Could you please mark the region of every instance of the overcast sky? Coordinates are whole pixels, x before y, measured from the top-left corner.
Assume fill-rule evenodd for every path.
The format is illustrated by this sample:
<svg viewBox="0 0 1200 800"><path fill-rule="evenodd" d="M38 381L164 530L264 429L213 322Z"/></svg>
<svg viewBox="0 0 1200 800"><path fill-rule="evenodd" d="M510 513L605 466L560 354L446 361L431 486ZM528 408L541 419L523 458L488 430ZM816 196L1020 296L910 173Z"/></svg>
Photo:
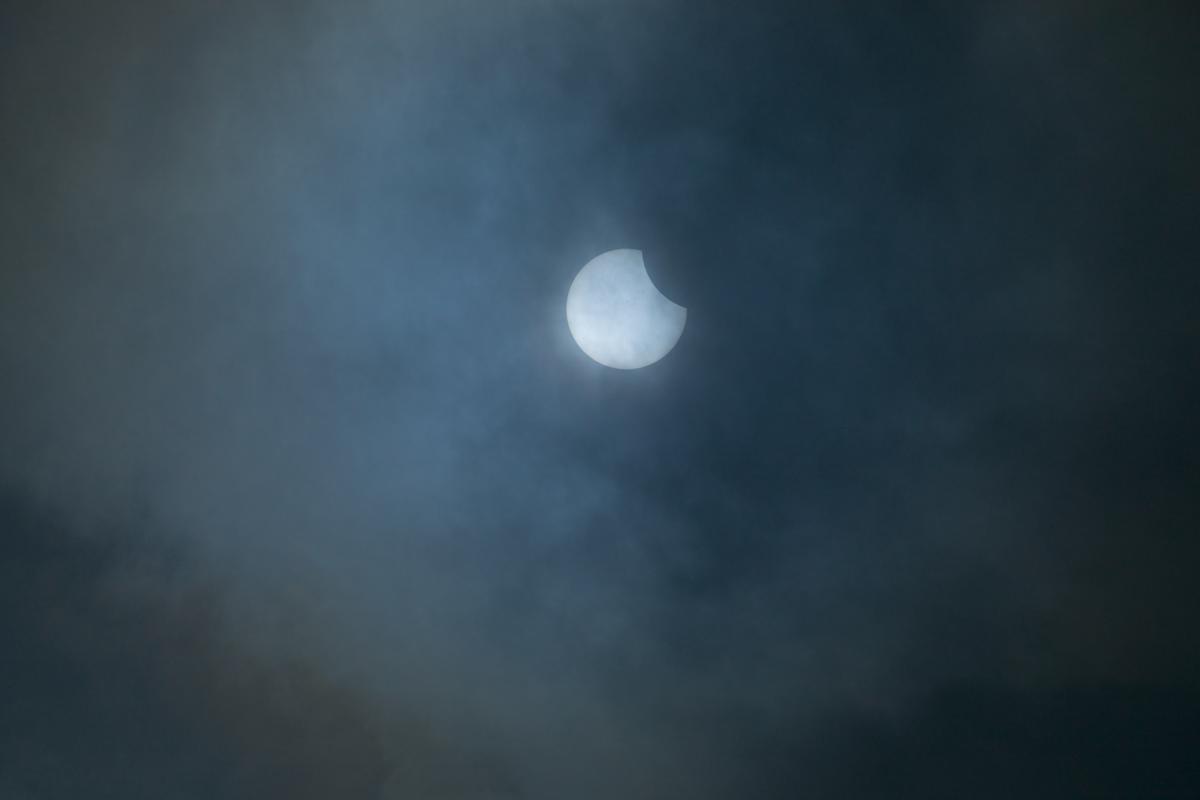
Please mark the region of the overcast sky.
<svg viewBox="0 0 1200 800"><path fill-rule="evenodd" d="M1097 2L841 3L576 0L12 1L0 11L0 796L17 800L104 798L472 800L1195 797L1200 789L1200 637L1194 632L1200 545L1200 281L1195 234L1200 187L1196 85L1200 17L1192 5ZM563 309L572 278L591 257L614 248L641 248L651 279L689 314L677 349L646 370L614 371L589 360L570 338Z"/></svg>

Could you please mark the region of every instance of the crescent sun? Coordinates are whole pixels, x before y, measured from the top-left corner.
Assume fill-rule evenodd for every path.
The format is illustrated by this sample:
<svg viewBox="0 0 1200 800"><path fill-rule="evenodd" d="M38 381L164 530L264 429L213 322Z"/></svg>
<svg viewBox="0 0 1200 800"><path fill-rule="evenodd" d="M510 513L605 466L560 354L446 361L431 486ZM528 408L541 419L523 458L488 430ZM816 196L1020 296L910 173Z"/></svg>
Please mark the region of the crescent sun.
<svg viewBox="0 0 1200 800"><path fill-rule="evenodd" d="M666 298L654 285L645 268L642 251L633 249L619 249L606 252L590 260L576 276L568 292L566 311L568 326L573 337L583 352L602 365L625 370L642 368L659 361L675 347L686 325L687 309Z"/></svg>

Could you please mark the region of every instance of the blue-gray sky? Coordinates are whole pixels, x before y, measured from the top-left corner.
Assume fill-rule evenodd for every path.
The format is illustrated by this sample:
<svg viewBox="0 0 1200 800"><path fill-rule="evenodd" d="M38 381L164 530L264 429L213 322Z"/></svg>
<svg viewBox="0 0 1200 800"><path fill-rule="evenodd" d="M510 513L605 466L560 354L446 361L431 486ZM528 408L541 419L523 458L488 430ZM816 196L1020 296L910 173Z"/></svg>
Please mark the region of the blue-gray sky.
<svg viewBox="0 0 1200 800"><path fill-rule="evenodd" d="M1200 172L1194 80L1200 16L1186 4L1047 2L803 4L585 0L85 3L15 0L0 10L0 616L0 796L16 798L521 798L1194 797L1200 789L1200 638L1194 633L1200 385L1195 228ZM600 251L638 247L656 284L690 313L679 347L652 368L621 373L590 362L569 338L562 306L574 273Z"/></svg>

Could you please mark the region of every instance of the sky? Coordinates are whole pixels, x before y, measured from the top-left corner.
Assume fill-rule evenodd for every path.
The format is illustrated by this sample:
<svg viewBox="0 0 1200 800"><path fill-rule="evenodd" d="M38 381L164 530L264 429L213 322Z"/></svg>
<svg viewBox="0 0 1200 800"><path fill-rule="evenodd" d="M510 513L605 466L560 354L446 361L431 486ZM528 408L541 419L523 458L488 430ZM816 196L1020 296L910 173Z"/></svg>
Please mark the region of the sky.
<svg viewBox="0 0 1200 800"><path fill-rule="evenodd" d="M1200 120L1194 94L1200 14L1191 4L1048 1L895 4L652 0L38 1L10 0L0 17L0 798L483 800L1194 797L1200 792L1200 590L1200 318L1195 223L1200 201ZM613 370L591 361L570 339L563 306L574 274L599 252L639 248L656 287L689 312L678 347L645 370Z"/></svg>

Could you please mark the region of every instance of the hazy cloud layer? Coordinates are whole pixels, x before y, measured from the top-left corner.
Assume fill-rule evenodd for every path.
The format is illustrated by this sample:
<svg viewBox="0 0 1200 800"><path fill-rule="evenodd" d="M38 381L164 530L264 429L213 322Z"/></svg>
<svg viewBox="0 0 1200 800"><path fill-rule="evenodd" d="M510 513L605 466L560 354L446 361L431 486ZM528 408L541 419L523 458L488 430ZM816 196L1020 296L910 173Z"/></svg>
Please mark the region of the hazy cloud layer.
<svg viewBox="0 0 1200 800"><path fill-rule="evenodd" d="M1200 170L1187 80L1194 72L1195 12L1070 3L822 10L786 4L519 2L179 3L13 3L0 14L0 451L6 639L1 790L14 797L257 797L586 798L1131 795L1154 773L1169 797L1193 793L1200 641L1191 630L1198 514L1196 252L1190 231ZM620 374L591 363L568 337L562 306L573 274L596 253L639 247L658 287L690 312L678 349L651 369Z"/></svg>

